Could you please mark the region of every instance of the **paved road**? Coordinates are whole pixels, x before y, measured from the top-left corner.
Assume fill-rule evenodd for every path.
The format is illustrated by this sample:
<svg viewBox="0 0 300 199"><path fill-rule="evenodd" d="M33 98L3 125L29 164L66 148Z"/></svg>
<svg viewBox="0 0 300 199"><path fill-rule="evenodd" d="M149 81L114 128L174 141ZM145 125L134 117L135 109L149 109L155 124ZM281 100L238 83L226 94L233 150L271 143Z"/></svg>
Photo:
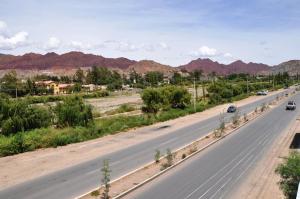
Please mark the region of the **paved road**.
<svg viewBox="0 0 300 199"><path fill-rule="evenodd" d="M217 128L219 124L219 116L215 116L187 127L179 129L169 134L158 137L127 148L122 150L99 157L93 160L89 161L40 177L0 191L0 199L53 199L58 199L73 198L86 192L100 185L101 179L100 167L101 168L104 159L110 159L110 163L112 171L112 178L115 179L153 160L153 156L155 149L159 149L165 151L167 147L173 150L191 142L200 137ZM241 107L241 113L253 111L258 106L265 102L269 102L277 96L269 96L251 104ZM152 129L143 133L158 133L160 129ZM225 114L227 120L233 115Z"/></svg>
<svg viewBox="0 0 300 199"><path fill-rule="evenodd" d="M176 168L150 183L125 198L144 199L209 199L230 198L233 189L240 183L259 160L263 156L267 149L271 149L271 145L278 136L285 131L292 122L294 122L300 111L298 108L296 111L285 111L285 103L260 118L248 124L240 129L235 133L225 138L220 142L202 153L195 156L191 159ZM292 97L299 105L300 99L300 95Z"/></svg>

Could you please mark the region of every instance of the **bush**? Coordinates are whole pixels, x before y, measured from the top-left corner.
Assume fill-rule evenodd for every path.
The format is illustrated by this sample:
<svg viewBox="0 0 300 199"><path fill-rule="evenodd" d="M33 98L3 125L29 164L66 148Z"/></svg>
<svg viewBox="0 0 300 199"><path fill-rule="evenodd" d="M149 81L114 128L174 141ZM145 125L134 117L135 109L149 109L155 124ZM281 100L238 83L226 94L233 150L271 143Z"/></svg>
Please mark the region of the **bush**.
<svg viewBox="0 0 300 199"><path fill-rule="evenodd" d="M58 103L56 107L55 106L55 110L57 117L57 123L60 127L73 126L87 126L89 122L93 120L92 110L90 105L85 105L82 99L81 98L76 96L77 97L69 97L64 100L63 103Z"/></svg>
<svg viewBox="0 0 300 199"><path fill-rule="evenodd" d="M275 172L279 174L281 177L281 179L279 183L280 187L284 193L284 194L287 198L292 199L296 198L298 185L300 181L300 154L297 152L292 152L285 160L285 161L276 168Z"/></svg>
<svg viewBox="0 0 300 199"><path fill-rule="evenodd" d="M167 110L171 108L178 108L183 109L187 107L187 106L191 104L191 96L189 92L185 89L181 87L171 86L165 86L167 87L158 88L152 89L154 88L149 88L144 90L142 94L142 98L144 102L145 106L143 108L142 106L142 111L148 113L155 113L155 114L160 110L162 109Z"/></svg>
<svg viewBox="0 0 300 199"><path fill-rule="evenodd" d="M18 101L6 99L0 99L0 126L2 129L1 133L4 135L14 134L21 131L25 131L37 128L47 127L51 124L51 120L52 116L49 110L43 107L29 105L26 100L22 100Z"/></svg>
<svg viewBox="0 0 300 199"><path fill-rule="evenodd" d="M160 91L157 89L152 88L148 88L144 90L141 97L145 105L146 106L142 107L142 111L146 113L153 113L155 114L161 109L163 102L164 99L163 98L161 95Z"/></svg>
<svg viewBox="0 0 300 199"><path fill-rule="evenodd" d="M161 155L160 150L157 149L155 152L155 157L154 155L155 163L159 163L160 161L160 159Z"/></svg>

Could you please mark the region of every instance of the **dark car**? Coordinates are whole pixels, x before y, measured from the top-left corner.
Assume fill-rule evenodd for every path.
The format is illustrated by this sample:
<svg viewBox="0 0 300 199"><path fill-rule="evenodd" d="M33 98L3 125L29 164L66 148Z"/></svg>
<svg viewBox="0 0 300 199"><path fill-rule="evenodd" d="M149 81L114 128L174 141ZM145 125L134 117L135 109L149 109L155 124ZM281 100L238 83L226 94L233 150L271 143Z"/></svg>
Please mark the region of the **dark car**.
<svg viewBox="0 0 300 199"><path fill-rule="evenodd" d="M228 107L227 111L228 113L232 113L236 112L237 109L236 106L232 105Z"/></svg>
<svg viewBox="0 0 300 199"><path fill-rule="evenodd" d="M286 107L286 110L295 110L296 108L296 103L293 101L289 101Z"/></svg>

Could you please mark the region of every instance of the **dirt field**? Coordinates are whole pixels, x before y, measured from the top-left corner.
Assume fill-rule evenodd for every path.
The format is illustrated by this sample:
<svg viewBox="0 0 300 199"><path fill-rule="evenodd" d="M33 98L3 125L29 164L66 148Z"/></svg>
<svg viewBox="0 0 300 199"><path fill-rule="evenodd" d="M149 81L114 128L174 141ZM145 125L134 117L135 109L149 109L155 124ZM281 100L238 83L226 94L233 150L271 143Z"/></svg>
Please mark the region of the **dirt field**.
<svg viewBox="0 0 300 199"><path fill-rule="evenodd" d="M80 143L72 144L63 147L43 149L7 157L0 158L0 189L2 189L46 174L52 172L89 160L105 154L109 152L112 152L123 149L146 140L152 139L172 132L176 129L190 125L210 117L217 115L225 109L229 104L225 104L207 110L203 112L198 113L179 118L173 120L155 124L150 126L131 130L114 135L111 135L96 139ZM235 103L237 106L241 106L263 98L263 96L253 96ZM161 129L160 134L140 133L141 132L146 132L150 129L157 128L163 125L169 125L171 128ZM275 91L268 96L276 94L280 91ZM130 96L129 99L133 99Z"/></svg>
<svg viewBox="0 0 300 199"><path fill-rule="evenodd" d="M110 97L101 98L93 99L87 99L85 100L87 103L92 105L95 110L96 111L102 113L111 110L115 109L121 105L124 104L131 104L137 106L139 106L143 103L139 94L134 94L132 95L126 95Z"/></svg>

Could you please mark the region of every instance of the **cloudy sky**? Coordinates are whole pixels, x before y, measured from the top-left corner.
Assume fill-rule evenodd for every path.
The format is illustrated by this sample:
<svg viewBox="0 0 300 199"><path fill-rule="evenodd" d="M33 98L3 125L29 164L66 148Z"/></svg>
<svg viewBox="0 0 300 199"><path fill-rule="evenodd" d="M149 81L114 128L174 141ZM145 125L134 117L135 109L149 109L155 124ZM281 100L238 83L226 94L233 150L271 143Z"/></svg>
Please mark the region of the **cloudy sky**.
<svg viewBox="0 0 300 199"><path fill-rule="evenodd" d="M0 53L17 55L31 52L44 53L51 52L64 53L70 51L80 51L102 55L106 57L125 57L136 60L149 59L175 66L186 63L193 59L207 57L223 63L228 63L241 58L246 62L261 62L273 65L291 59L300 59L300 5L299 0L62 0L0 0Z"/></svg>

